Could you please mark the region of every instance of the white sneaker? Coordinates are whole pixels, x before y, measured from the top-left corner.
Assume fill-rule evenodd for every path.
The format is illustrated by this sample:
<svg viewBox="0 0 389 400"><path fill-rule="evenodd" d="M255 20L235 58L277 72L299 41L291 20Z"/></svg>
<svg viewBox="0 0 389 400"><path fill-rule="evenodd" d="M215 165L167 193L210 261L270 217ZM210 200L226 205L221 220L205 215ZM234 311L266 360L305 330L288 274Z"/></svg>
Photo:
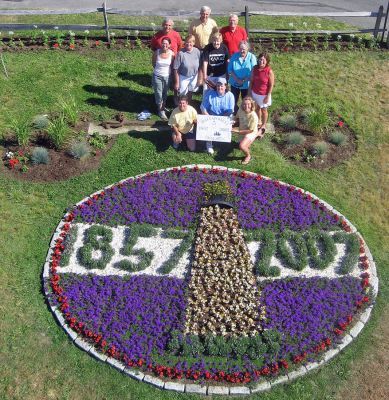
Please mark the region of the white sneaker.
<svg viewBox="0 0 389 400"><path fill-rule="evenodd" d="M166 115L164 110L160 111L159 110L158 114L160 118L164 121L167 121L168 119Z"/></svg>
<svg viewBox="0 0 389 400"><path fill-rule="evenodd" d="M207 153L213 155L214 154L214 150L213 147L207 147Z"/></svg>

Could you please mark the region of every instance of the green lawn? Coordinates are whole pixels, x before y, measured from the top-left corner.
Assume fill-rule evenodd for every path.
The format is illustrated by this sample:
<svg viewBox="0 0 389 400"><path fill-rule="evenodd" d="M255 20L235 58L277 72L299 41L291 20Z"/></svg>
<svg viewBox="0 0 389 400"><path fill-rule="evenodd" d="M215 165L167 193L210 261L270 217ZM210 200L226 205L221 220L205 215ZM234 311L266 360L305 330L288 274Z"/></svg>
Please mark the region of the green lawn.
<svg viewBox="0 0 389 400"><path fill-rule="evenodd" d="M51 236L65 209L95 191L126 177L159 168L194 163L211 163L239 168L240 154L236 149L226 157L217 153L214 160L204 153L175 152L171 147L168 133L132 132L120 136L98 170L67 181L48 184L28 183L7 178L0 166L0 309L1 313L0 332L0 398L11 399L191 399L199 397L160 391L126 377L107 365L93 359L70 342L49 311L42 292L41 274ZM386 338L379 335L388 318L389 274L389 215L388 211L389 195L388 167L389 161L389 53L376 51L275 54L272 61L276 79L272 110L286 105L319 106L324 105L339 113L358 136L358 151L351 160L330 170L318 172L289 164L273 147L268 138L253 145L254 160L248 169L307 189L331 204L353 222L366 240L376 261L380 280L380 291L371 320L358 339L333 361L319 371L286 385L277 387L272 392L251 397L265 399L335 399L351 385L355 385L360 369L376 368L372 355L387 351L382 347ZM144 108L153 108L152 90L150 86L151 54L149 50L100 50L81 53L54 51L3 53L10 78L0 75L0 132L4 133L11 119L59 110L59 100L74 97L80 111L87 112L96 120L110 117L119 111L124 111L129 118Z"/></svg>

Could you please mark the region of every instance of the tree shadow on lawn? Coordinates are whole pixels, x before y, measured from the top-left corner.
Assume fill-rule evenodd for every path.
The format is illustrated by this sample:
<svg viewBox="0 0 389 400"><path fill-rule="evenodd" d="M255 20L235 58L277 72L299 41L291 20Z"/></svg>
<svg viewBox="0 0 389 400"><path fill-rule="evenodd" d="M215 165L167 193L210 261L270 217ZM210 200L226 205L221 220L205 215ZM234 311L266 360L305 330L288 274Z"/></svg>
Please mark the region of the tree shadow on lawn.
<svg viewBox="0 0 389 400"><path fill-rule="evenodd" d="M127 87L96 86L93 85L84 85L83 88L86 92L95 94L100 96L104 96L107 98L100 98L96 97L88 98L86 101L89 105L105 107L121 112L127 112L138 113L145 109L152 111L155 107L153 94L144 93L132 90Z"/></svg>

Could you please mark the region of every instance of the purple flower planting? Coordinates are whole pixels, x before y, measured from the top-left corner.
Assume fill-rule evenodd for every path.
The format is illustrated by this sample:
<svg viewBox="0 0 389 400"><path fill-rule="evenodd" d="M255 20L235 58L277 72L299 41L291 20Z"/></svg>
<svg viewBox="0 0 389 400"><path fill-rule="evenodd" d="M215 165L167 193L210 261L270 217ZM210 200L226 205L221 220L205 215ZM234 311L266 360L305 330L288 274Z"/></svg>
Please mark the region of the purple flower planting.
<svg viewBox="0 0 389 400"><path fill-rule="evenodd" d="M90 199L74 210L74 214L77 220L88 223L97 223L113 225L126 225L134 222L143 223L149 223L166 226L178 226L187 227L194 223L203 201L203 186L205 182L211 182L219 180L227 180L237 201L238 218L242 228L252 229L269 228L275 231L281 231L288 229L299 231L314 226L327 229L338 224L336 217L330 212L308 198L298 190L271 180L257 180L255 176L249 176L243 177L223 170L217 173L204 173L200 171L187 171L185 172L165 172L144 177L140 179L130 179L123 183L107 190L104 196L97 199Z"/></svg>
<svg viewBox="0 0 389 400"><path fill-rule="evenodd" d="M69 312L94 332L101 334L107 341L130 358L148 357L153 350L163 353L170 335L170 331L176 329L183 329L186 303L184 292L185 284L183 280L173 278L142 275L133 276L127 280L118 277L108 276L102 277L90 275L63 274L61 281L70 306Z"/></svg>

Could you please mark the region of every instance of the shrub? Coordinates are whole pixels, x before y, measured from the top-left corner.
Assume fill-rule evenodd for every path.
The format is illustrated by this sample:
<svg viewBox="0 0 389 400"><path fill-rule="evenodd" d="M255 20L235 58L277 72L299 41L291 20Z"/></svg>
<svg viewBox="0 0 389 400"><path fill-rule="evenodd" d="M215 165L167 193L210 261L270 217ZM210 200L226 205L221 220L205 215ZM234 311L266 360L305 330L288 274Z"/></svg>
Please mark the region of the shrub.
<svg viewBox="0 0 389 400"><path fill-rule="evenodd" d="M295 145L299 145L305 142L305 138L301 132L299 131L292 131L287 135L285 139L287 144L292 146Z"/></svg>
<svg viewBox="0 0 389 400"><path fill-rule="evenodd" d="M319 133L323 131L329 124L330 123L330 119L325 109L319 109L317 110L313 110L309 112L305 119L305 122L308 127L311 131Z"/></svg>
<svg viewBox="0 0 389 400"><path fill-rule="evenodd" d="M334 144L338 146L340 146L344 144L346 140L346 135L339 131L334 131L330 133L329 137L329 141Z"/></svg>
<svg viewBox="0 0 389 400"><path fill-rule="evenodd" d="M284 129L291 130L296 128L297 124L297 117L293 114L284 114L279 117L279 123Z"/></svg>
<svg viewBox="0 0 389 400"><path fill-rule="evenodd" d="M31 154L31 160L33 164L48 164L49 162L49 154L47 149L43 147L35 147Z"/></svg>
<svg viewBox="0 0 389 400"><path fill-rule="evenodd" d="M24 118L17 120L13 120L11 123L10 128L14 133L18 143L21 146L26 146L28 143L32 133L29 120L25 118Z"/></svg>
<svg viewBox="0 0 389 400"><path fill-rule="evenodd" d="M32 124L35 129L41 130L45 130L47 129L50 122L50 121L47 115L36 115L33 119Z"/></svg>
<svg viewBox="0 0 389 400"><path fill-rule="evenodd" d="M54 146L58 149L62 147L68 137L70 130L63 114L60 115L52 120L49 124L47 130L47 134L50 140Z"/></svg>
<svg viewBox="0 0 389 400"><path fill-rule="evenodd" d="M71 144L70 149L70 154L75 158L80 159L90 155L90 147L87 142L83 141L76 141Z"/></svg>
<svg viewBox="0 0 389 400"><path fill-rule="evenodd" d="M327 143L323 141L319 141L319 142L314 143L312 147L312 151L314 155L320 157L324 155L328 150L328 145Z"/></svg>

